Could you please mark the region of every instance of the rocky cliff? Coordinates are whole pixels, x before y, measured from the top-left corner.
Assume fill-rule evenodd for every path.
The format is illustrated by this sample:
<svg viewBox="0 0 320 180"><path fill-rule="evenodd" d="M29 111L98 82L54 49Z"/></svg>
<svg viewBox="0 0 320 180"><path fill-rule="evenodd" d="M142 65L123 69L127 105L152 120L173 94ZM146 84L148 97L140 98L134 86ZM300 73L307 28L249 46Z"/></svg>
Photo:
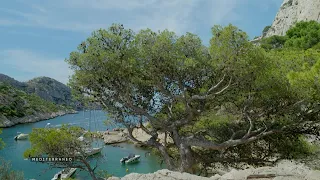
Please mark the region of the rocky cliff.
<svg viewBox="0 0 320 180"><path fill-rule="evenodd" d="M56 104L63 105L68 105L68 106L72 105L72 100L71 91L69 87L51 78L47 77L39 77L31 80L27 82L28 87L27 88L27 92L30 93L34 93L41 97L42 99L53 102Z"/></svg>
<svg viewBox="0 0 320 180"><path fill-rule="evenodd" d="M287 30L289 30L291 26L300 21L309 21L314 20L320 22L320 0L284 0L274 20L274 21L271 26L268 30L264 35L265 37L269 37L274 35L278 35L282 36L286 34Z"/></svg>

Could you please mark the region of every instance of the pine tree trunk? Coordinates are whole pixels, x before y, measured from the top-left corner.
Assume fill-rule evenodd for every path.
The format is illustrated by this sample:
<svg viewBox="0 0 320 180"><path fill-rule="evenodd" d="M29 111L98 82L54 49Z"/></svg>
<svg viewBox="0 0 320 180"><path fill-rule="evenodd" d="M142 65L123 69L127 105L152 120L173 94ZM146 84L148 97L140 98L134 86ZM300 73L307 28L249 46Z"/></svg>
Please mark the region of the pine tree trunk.
<svg viewBox="0 0 320 180"><path fill-rule="evenodd" d="M92 178L92 180L97 180L96 176L95 176L94 172L89 163L85 160L81 160L85 165L86 166L89 173Z"/></svg>
<svg viewBox="0 0 320 180"><path fill-rule="evenodd" d="M186 145L183 143L181 143L179 149L180 157L181 163L180 161L180 166L179 170L182 172L194 173L193 166L195 161L192 153L191 147Z"/></svg>
<svg viewBox="0 0 320 180"><path fill-rule="evenodd" d="M156 148L160 151L161 155L162 153L162 157L163 157L168 169L171 170L175 170L176 168L174 165L174 164L165 147L161 145Z"/></svg>

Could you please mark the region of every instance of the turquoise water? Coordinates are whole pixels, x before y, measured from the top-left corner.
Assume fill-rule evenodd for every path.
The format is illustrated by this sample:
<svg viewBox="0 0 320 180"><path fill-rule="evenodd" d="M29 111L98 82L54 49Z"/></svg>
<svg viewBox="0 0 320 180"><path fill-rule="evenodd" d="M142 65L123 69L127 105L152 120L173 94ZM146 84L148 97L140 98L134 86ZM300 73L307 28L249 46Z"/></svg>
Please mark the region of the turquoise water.
<svg viewBox="0 0 320 180"><path fill-rule="evenodd" d="M49 180L60 170L56 168L52 169L46 164L37 162L32 162L23 159L23 152L31 146L28 140L24 140L16 141L13 139L17 132L26 133L30 133L33 128L45 127L46 123L51 123L53 125L58 127L62 124L70 123L71 125L75 125L83 127L88 130L95 131L102 131L113 127L107 127L103 122L106 118L106 114L102 111L96 111L91 113L91 118L89 112L80 112L77 114L72 114L59 117L53 119L34 123L17 125L13 127L3 129L3 132L0 136L6 144L4 149L0 151L0 157L4 157L4 159L11 161L12 169L16 170L23 171L26 179ZM134 172L141 173L147 173L154 172L165 167L165 165L160 166L158 157L151 155L146 155L148 150L137 148L133 145L124 143L118 145L121 147L114 147L110 145L106 145L100 140L93 142L94 147L103 146L102 155L98 155L91 159L91 164L94 165L96 160L98 163L98 169L106 170L111 174L120 177L124 176L128 173ZM141 155L141 160L139 163L130 165L121 165L119 160L130 153L133 153ZM80 180L86 180L90 178L88 173L78 169L75 175L76 178ZM129 172L125 171L129 168Z"/></svg>

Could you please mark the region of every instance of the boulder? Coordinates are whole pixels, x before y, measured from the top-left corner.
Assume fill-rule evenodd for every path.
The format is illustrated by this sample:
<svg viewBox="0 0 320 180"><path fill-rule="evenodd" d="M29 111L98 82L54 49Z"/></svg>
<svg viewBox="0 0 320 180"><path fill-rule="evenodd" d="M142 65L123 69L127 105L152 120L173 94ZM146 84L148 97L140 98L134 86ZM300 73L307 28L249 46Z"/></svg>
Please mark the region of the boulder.
<svg viewBox="0 0 320 180"><path fill-rule="evenodd" d="M178 180L176 179L183 180L213 180L211 179L206 177L202 177L186 173L177 172L166 170L168 169L164 169L153 173L145 174L132 173L125 176L126 177L121 178L121 180ZM110 180L110 179L111 178L107 179Z"/></svg>
<svg viewBox="0 0 320 180"><path fill-rule="evenodd" d="M128 140L128 138L122 133L108 133L110 134L105 133L104 132L103 137L105 144L112 144L124 142Z"/></svg>

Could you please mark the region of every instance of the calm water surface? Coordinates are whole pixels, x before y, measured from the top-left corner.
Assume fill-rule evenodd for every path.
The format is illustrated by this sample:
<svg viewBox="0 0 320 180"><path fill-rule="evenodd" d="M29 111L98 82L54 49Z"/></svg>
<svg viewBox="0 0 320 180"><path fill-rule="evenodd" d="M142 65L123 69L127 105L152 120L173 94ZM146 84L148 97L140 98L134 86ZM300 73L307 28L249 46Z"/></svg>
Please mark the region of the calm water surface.
<svg viewBox="0 0 320 180"><path fill-rule="evenodd" d="M12 169L16 170L23 171L26 179L49 180L61 169L50 169L48 164L32 162L23 159L23 152L30 147L30 142L26 140L15 141L13 138L17 135L17 132L26 133L30 133L33 128L39 128L44 127L48 122L57 127L68 123L75 126L80 126L88 130L95 131L104 131L108 128L114 128L112 127L107 127L103 122L107 117L105 112L99 111L92 112L86 111L88 112L80 112L77 114L72 114L59 117L53 119L34 123L17 125L13 127L3 129L3 132L0 136L6 144L4 149L0 151L0 157L3 157L7 160L11 161ZM96 156L91 159L92 166L97 160L99 165L99 169L107 170L109 173L119 177L125 176L127 174L126 169L130 169L128 173L132 172L143 173L150 173L166 167L164 165L160 166L158 157L151 155L145 155L148 151L144 149L134 147L134 145L125 143L119 144L121 147L114 147L110 145L106 145L100 140L93 143L93 147L103 146L102 156ZM139 163L130 165L121 165L119 160L123 157L129 154L127 153L133 153L141 155L141 160ZM88 173L78 169L75 176L78 180L86 180L90 178Z"/></svg>

